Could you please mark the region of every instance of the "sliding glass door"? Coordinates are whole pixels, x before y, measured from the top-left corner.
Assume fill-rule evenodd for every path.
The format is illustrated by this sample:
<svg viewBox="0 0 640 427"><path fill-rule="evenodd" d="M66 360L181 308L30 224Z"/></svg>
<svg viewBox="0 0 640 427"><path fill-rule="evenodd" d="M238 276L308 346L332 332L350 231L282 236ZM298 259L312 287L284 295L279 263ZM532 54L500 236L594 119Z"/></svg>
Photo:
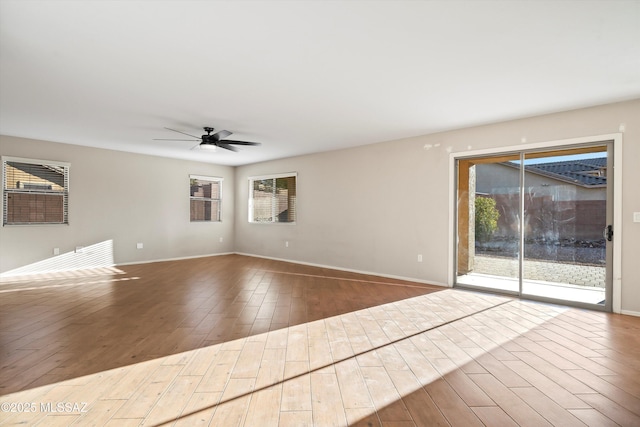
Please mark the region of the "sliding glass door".
<svg viewBox="0 0 640 427"><path fill-rule="evenodd" d="M611 248L609 244L612 230L611 185L611 143L601 143L596 145L569 149L511 153L482 157L457 159L457 241L456 286L498 291L536 299L548 300L611 310Z"/></svg>

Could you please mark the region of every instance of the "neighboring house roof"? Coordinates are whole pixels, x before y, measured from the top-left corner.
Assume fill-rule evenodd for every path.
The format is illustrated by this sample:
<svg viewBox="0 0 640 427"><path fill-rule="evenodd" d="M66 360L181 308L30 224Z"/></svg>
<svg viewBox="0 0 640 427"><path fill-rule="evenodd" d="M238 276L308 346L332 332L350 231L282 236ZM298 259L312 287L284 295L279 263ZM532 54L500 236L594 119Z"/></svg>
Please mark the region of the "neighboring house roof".
<svg viewBox="0 0 640 427"><path fill-rule="evenodd" d="M606 171L607 167L607 157L599 158L542 163L527 165L524 167L526 172L540 175L588 188L604 187L607 183ZM512 167L520 168L518 164L510 162L505 162L502 164Z"/></svg>

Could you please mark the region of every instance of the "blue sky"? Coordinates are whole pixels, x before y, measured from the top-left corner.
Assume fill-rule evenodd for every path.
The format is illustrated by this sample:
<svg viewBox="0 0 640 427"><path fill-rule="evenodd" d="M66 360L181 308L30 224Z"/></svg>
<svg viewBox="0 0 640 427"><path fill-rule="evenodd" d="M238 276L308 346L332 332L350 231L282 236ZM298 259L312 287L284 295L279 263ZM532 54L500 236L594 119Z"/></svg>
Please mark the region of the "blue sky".
<svg viewBox="0 0 640 427"><path fill-rule="evenodd" d="M571 155L548 157L538 158L525 160L526 165L532 164L545 163L557 162L562 161L577 160L597 158L607 158L607 152L598 152L596 153L590 153ZM519 161L514 161L514 163L519 163Z"/></svg>

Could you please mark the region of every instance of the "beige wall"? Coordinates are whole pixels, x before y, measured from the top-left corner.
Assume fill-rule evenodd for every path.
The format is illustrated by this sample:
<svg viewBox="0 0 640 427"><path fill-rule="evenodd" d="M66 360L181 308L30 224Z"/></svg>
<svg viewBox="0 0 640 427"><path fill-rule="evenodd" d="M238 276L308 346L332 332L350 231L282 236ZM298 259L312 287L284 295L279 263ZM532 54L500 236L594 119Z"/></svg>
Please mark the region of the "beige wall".
<svg viewBox="0 0 640 427"><path fill-rule="evenodd" d="M232 167L222 166L63 144L2 136L0 140L0 155L37 159L70 162L69 225L17 226L0 227L0 272L5 272L36 262L51 258L55 247L60 248L61 255L71 252L78 246L88 247L109 240L113 240L113 255L115 263L128 263L230 252L234 251L234 172ZM189 174L224 177L223 188L222 223L190 223ZM139 242L144 244L143 250L136 247ZM218 242L223 236L223 243Z"/></svg>
<svg viewBox="0 0 640 427"><path fill-rule="evenodd" d="M0 227L0 272L51 257L53 247L60 247L62 252L112 239L116 263L126 263L220 253L233 251L449 285L449 261L453 246L448 224L451 215L449 178L450 152L518 146L524 137L530 143L616 133L623 122L626 127L623 140L622 224L616 224L616 238L622 239L622 310L640 315L640 265L636 260L640 255L640 223L632 223L632 213L640 210L640 167L640 100L627 102L353 148L250 165L236 168L8 137L0 137L0 155L71 162L70 226ZM283 172L298 172L297 224L249 224L247 220L248 177ZM188 174L220 176L224 178L223 223L189 223ZM144 250L136 249L136 242L144 242ZM423 256L423 262L417 262L418 253ZM434 146L425 151L425 143Z"/></svg>
<svg viewBox="0 0 640 427"><path fill-rule="evenodd" d="M640 223L632 223L632 212L640 210L640 167L640 100L483 126L342 150L243 166L236 169L237 194L236 205L236 248L238 252L403 277L440 284L449 284L448 259L453 250L448 224L451 215L449 179L449 151L457 152L519 146L526 137L526 143L544 142L615 133L625 124L623 140L622 224L616 224L616 238L622 238L622 311L640 313L640 264L635 261L640 255ZM298 171L297 225L248 224L247 219L247 178L251 176ZM417 262L418 253L423 255L423 262ZM432 149L424 150L426 144L432 145Z"/></svg>

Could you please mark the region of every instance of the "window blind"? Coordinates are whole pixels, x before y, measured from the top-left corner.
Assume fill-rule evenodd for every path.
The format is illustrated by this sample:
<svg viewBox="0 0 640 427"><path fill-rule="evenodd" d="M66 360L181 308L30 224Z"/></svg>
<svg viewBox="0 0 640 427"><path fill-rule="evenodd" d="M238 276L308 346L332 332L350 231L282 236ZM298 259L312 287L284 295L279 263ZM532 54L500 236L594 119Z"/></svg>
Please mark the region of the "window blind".
<svg viewBox="0 0 640 427"><path fill-rule="evenodd" d="M3 158L3 225L49 224L68 224L69 165L52 162L22 159L11 159Z"/></svg>

